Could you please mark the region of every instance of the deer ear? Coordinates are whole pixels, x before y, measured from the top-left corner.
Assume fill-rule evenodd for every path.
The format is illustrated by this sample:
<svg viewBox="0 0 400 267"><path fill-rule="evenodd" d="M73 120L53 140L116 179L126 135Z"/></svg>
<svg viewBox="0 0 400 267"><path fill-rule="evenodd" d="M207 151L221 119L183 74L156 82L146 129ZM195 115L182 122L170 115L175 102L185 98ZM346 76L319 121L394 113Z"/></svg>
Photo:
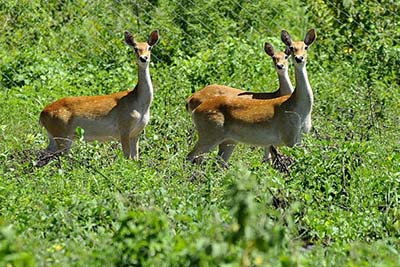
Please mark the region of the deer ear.
<svg viewBox="0 0 400 267"><path fill-rule="evenodd" d="M281 33L281 39L286 46L291 46L292 44L291 38L289 33L285 30L282 30Z"/></svg>
<svg viewBox="0 0 400 267"><path fill-rule="evenodd" d="M316 33L315 29L310 29L307 33L305 37L304 42L307 46L310 46L316 39Z"/></svg>
<svg viewBox="0 0 400 267"><path fill-rule="evenodd" d="M159 39L159 34L158 30L154 30L150 35L147 42L151 47L157 44L157 43Z"/></svg>
<svg viewBox="0 0 400 267"><path fill-rule="evenodd" d="M275 53L274 54L274 49L272 45L271 44L266 42L264 46L265 53L266 52L269 56L273 57Z"/></svg>
<svg viewBox="0 0 400 267"><path fill-rule="evenodd" d="M289 46L286 46L284 53L288 56L290 56L292 53L292 51Z"/></svg>
<svg viewBox="0 0 400 267"><path fill-rule="evenodd" d="M126 44L132 47L135 47L136 45L136 43L133 36L129 31L125 31L124 33L125 39Z"/></svg>

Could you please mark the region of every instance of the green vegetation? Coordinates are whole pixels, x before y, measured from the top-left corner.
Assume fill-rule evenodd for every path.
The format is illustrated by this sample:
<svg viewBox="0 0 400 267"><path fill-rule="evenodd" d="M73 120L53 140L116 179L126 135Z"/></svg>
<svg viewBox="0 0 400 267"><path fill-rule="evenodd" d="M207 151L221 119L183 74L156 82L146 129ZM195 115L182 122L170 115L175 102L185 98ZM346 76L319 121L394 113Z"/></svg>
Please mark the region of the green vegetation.
<svg viewBox="0 0 400 267"><path fill-rule="evenodd" d="M0 266L400 266L400 146L399 142L400 94L400 6L398 1L328 1L283 1L213 0L83 1L0 0ZM268 41L281 51L280 30L285 29L299 40L312 27L317 28L317 41L309 50L308 71L315 98L312 132L304 137L300 147L280 149L294 160L287 175L261 163L263 149L239 145L233 155L229 170L217 168L214 152L207 156L207 164L194 166L184 161L196 138L190 117L185 110L185 99L193 92L213 82L254 91L271 91L277 88L276 76L269 58L263 51L263 43ZM106 94L133 87L137 78L133 54L123 42L123 30L131 30L139 40L144 40L153 29L160 29L160 43L154 48L151 69L155 92L151 120L140 142L140 162L125 161L119 143L86 143L77 139L69 154L40 167L36 164L41 151L47 144L47 136L38 123L39 114L45 105L64 96Z"/></svg>

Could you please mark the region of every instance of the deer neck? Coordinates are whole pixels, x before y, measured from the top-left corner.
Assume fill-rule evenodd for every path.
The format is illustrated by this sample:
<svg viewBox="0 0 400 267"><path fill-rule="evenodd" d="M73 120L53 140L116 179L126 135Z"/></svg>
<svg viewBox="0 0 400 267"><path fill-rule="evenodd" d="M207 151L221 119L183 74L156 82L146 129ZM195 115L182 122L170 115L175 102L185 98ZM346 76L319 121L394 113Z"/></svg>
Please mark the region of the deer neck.
<svg viewBox="0 0 400 267"><path fill-rule="evenodd" d="M285 73L278 73L280 95L288 95L293 93L294 89L290 80L289 76L288 71L283 72Z"/></svg>
<svg viewBox="0 0 400 267"><path fill-rule="evenodd" d="M149 65L145 66L138 66L138 82L134 91L135 96L142 106L150 106L151 103L153 99L153 88L151 78L150 76Z"/></svg>
<svg viewBox="0 0 400 267"><path fill-rule="evenodd" d="M313 100L313 94L308 78L306 67L305 63L304 65L300 66L295 66L295 75L296 87L293 93L291 98L293 102L295 102L294 106L293 111L297 112L301 117L303 121L310 116L312 110Z"/></svg>

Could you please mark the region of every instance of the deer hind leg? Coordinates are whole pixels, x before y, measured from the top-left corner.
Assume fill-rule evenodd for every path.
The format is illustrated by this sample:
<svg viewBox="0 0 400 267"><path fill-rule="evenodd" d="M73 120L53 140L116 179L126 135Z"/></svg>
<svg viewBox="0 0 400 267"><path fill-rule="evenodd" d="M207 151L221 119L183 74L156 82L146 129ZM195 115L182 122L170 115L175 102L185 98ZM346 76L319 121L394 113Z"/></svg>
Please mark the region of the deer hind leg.
<svg viewBox="0 0 400 267"><path fill-rule="evenodd" d="M56 142L54 137L48 132L47 135L48 135L49 143L46 149L46 151L50 153L54 153L58 150L58 146L57 142Z"/></svg>
<svg viewBox="0 0 400 267"><path fill-rule="evenodd" d="M225 141L221 143L220 142L219 147L218 156L221 157L224 162L223 163L225 166L229 160L229 159L233 152L236 145L235 142L231 141Z"/></svg>
<svg viewBox="0 0 400 267"><path fill-rule="evenodd" d="M216 146L227 140L225 140L224 133L223 124L217 119L224 119L222 118L218 118L218 116L214 115L211 117L207 114L195 114L197 109L191 113L198 133L198 140L195 146L190 153L186 157L187 160L193 163L201 163L201 155L208 152ZM229 157L232 152L229 153L229 149L224 151L224 146L220 153L226 152L225 155ZM208 123L204 123L204 121L208 121Z"/></svg>
<svg viewBox="0 0 400 267"><path fill-rule="evenodd" d="M52 152L68 152L70 149L72 144L73 136L56 136L58 137L53 137L53 138L56 143L56 150L49 150ZM52 141L51 140L49 146L52 145Z"/></svg>
<svg viewBox="0 0 400 267"><path fill-rule="evenodd" d="M280 158L277 148L271 145L269 148L269 151L271 155L270 160L271 158L271 163L273 164L278 161L279 161L279 156Z"/></svg>
<svg viewBox="0 0 400 267"><path fill-rule="evenodd" d="M271 145L267 146L265 146L264 154L262 162L272 162L274 161L276 157L277 151L275 147Z"/></svg>
<svg viewBox="0 0 400 267"><path fill-rule="evenodd" d="M211 139L207 138L207 139L199 137L199 139L197 142L195 146L186 158L189 162L196 163L200 163L202 159L201 155L210 151L211 150L220 143L223 141L218 138L215 138Z"/></svg>

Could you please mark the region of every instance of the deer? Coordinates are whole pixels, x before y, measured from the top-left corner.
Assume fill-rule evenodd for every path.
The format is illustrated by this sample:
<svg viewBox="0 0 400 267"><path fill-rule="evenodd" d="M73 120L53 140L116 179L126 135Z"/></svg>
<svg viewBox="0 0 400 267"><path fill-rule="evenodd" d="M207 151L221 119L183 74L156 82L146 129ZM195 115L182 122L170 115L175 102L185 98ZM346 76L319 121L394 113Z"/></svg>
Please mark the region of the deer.
<svg viewBox="0 0 400 267"><path fill-rule="evenodd" d="M49 140L49 144L46 150L51 153L69 151L75 136L76 128L81 127L84 131L84 139L90 141L96 140L100 141L117 140L121 142L124 157L130 159L139 160L139 137L150 119L150 108L153 98L153 88L149 68L151 52L152 48L156 45L159 39L159 34L158 30L154 30L149 36L147 42L137 42L129 31L124 32L125 43L133 49L136 56L136 62L138 70L138 80L136 85L133 90L127 90L107 95L93 96L80 96L66 97L58 100L46 106L40 114L40 123L47 131Z"/></svg>
<svg viewBox="0 0 400 267"><path fill-rule="evenodd" d="M216 96L238 96L246 98L261 99L270 99L285 95L291 94L294 90L288 72L288 59L291 53L291 52L287 46L285 52L275 51L273 46L266 41L264 45L264 50L271 58L278 76L279 84L279 88L273 92L261 92L263 93L250 92L222 85L215 84L209 85L198 91L188 98L186 102L186 110L190 113L206 100ZM263 162L273 161L276 158L277 152L275 148L271 146L266 146L264 155ZM233 151L235 143L227 141L220 144L220 154L225 153L226 158L228 151Z"/></svg>
<svg viewBox="0 0 400 267"><path fill-rule="evenodd" d="M299 88L299 90L306 91L308 96L305 100L306 104L300 114L302 115L302 133L308 133L312 126L311 116L313 103L314 99L313 96L313 92L309 81L306 67L307 57L307 51L309 47L316 39L316 33L315 29L310 29L306 34L304 41L298 41L292 42L290 34L286 30L282 30L281 35L281 39L283 42L291 52L295 68L295 78L296 88Z"/></svg>
<svg viewBox="0 0 400 267"><path fill-rule="evenodd" d="M203 102L208 99L215 96L225 95L236 96L245 96L249 98L262 99L269 99L278 97L284 95L291 94L294 89L288 75L288 57L290 56L291 52L287 46L286 50L283 52L276 52L273 47L270 43L266 42L264 45L264 51L270 56L273 61L274 66L278 76L279 83L279 87L276 91L272 92L264 92L260 93L254 92L250 92L243 90L234 88L227 86L215 84L209 85L200 90L196 92L186 100L186 110L190 113L198 106Z"/></svg>
<svg viewBox="0 0 400 267"><path fill-rule="evenodd" d="M265 147L283 145L292 147L301 141L301 134L309 131L311 127L311 114L313 102L313 94L308 79L306 68L307 49L316 39L316 31L312 29L307 32L304 41L292 42L289 33L283 29L281 33L281 39L290 50L294 59L296 86L292 94L270 99L253 99L225 96L216 96L208 99L193 110L192 116L198 135L198 141L186 159L191 162L200 162L202 154L206 153L219 144L219 150L218 155L223 159L222 163L226 165L233 151L232 146L223 145L229 143L242 143Z"/></svg>

